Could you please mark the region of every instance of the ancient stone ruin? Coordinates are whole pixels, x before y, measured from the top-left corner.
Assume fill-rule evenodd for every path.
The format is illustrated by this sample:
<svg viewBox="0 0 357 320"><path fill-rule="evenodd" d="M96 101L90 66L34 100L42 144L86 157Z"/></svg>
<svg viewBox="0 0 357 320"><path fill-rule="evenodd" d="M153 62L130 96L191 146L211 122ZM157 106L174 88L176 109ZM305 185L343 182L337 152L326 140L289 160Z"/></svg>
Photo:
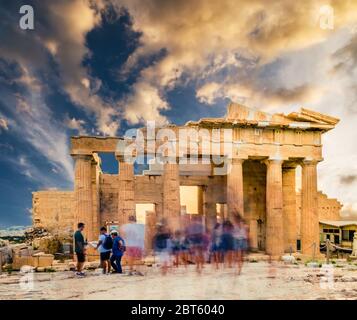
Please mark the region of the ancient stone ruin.
<svg viewBox="0 0 357 320"><path fill-rule="evenodd" d="M275 257L280 256L285 252L296 251L297 243L297 206L295 171L297 166L301 166L301 209L299 215L301 250L303 254L313 255L313 244L319 245L317 166L322 159L321 135L335 127L339 120L333 117L305 109L288 114L271 114L254 110L232 102L228 107L226 116L222 118L203 118L198 121L190 121L183 126L169 125L165 127L153 127L152 123L138 130L135 135L128 137L100 137L78 136L71 138L71 154L75 161L74 191L39 191L33 193L33 213L34 225L44 227L53 233L70 233L78 222L86 223L86 236L88 240L95 240L100 226L113 222L120 224L126 223L130 215L135 215L137 204L152 204L152 211L147 213L147 224L154 225L156 220L164 217L177 222L184 213L180 199L180 186L198 186L199 212L209 229L218 217L227 218L238 212L246 219L250 229L250 245ZM106 174L101 171L101 160L97 153L115 153L118 163L118 174ZM134 174L134 165L129 156L138 159L139 155L150 158L148 168L140 174ZM190 142L183 144L183 140Z"/></svg>

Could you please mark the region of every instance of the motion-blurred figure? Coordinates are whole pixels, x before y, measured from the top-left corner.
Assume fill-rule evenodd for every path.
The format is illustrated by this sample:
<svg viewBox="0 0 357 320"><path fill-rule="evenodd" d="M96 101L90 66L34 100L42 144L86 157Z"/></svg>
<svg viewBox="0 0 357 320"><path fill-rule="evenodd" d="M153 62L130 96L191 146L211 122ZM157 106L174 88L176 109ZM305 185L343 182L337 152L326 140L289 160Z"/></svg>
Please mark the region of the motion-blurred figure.
<svg viewBox="0 0 357 320"><path fill-rule="evenodd" d="M205 231L200 217L195 217L192 222L188 226L186 229L186 236L190 246L196 265L196 269L198 273L201 273L204 263L204 257L205 239L204 235Z"/></svg>
<svg viewBox="0 0 357 320"><path fill-rule="evenodd" d="M142 259L143 255L145 234L144 231L144 225L136 223L136 219L135 216L129 216L129 223L122 226L120 231L120 235L125 239L126 243L126 255L129 267L129 275L134 275L134 262ZM144 275L139 269L135 269L137 275Z"/></svg>
<svg viewBox="0 0 357 320"><path fill-rule="evenodd" d="M233 225L230 220L225 220L223 223L222 227L221 246L222 251L224 256L224 264L230 268L232 267L234 248Z"/></svg>
<svg viewBox="0 0 357 320"><path fill-rule="evenodd" d="M160 224L159 224L157 228L157 231L154 237L153 242L153 247L156 255L158 256L160 265L162 272L163 275L167 275L165 274L167 273L170 263L171 239L170 241L171 235L169 230L166 225Z"/></svg>
<svg viewBox="0 0 357 320"><path fill-rule="evenodd" d="M211 256L213 259L214 265L217 270L219 269L219 265L222 260L222 249L221 242L222 230L222 226L221 224L217 222L214 227L212 231L211 238Z"/></svg>
<svg viewBox="0 0 357 320"><path fill-rule="evenodd" d="M248 233L247 226L244 221L239 214L234 217L234 229L233 233L234 241L234 247L237 264L238 270L238 274L240 274L242 269L244 259L244 255L248 248Z"/></svg>

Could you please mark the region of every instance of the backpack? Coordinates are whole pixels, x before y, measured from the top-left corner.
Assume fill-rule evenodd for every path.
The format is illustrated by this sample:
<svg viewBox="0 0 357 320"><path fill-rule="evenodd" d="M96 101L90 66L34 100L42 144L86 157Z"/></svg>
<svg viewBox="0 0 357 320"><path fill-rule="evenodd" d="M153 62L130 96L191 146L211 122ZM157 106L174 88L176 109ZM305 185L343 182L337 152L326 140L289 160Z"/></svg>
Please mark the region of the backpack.
<svg viewBox="0 0 357 320"><path fill-rule="evenodd" d="M111 250L113 246L113 240L111 236L106 235L105 238L106 236L105 240L102 245L104 249L109 250Z"/></svg>

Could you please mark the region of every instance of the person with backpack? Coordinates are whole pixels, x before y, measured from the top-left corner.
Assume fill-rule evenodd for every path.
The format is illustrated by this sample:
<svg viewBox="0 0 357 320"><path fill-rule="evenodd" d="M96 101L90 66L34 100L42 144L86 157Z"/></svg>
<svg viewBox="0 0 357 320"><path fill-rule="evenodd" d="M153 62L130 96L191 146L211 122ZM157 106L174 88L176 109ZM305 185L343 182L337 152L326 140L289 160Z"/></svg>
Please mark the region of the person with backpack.
<svg viewBox="0 0 357 320"><path fill-rule="evenodd" d="M114 270L113 273L122 273L121 260L123 255L126 250L125 242L123 238L119 236L118 232L116 231L112 231L111 234L113 241L112 251L112 255L110 259L111 266L112 266Z"/></svg>
<svg viewBox="0 0 357 320"><path fill-rule="evenodd" d="M111 264L110 263L110 256L112 249L113 244L113 240L111 236L107 234L107 229L103 225L100 230L99 241L97 245L97 250L99 251L100 255L100 263L101 267L103 270L103 274L109 273L110 271Z"/></svg>

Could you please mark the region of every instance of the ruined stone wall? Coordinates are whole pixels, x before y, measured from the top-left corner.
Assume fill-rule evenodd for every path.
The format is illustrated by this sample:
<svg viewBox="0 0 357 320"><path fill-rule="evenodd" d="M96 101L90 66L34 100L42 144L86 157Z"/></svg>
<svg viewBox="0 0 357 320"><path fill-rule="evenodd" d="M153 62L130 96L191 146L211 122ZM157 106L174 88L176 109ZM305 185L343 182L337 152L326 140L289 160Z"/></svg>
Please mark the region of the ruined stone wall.
<svg viewBox="0 0 357 320"><path fill-rule="evenodd" d="M118 174L100 174L99 179L100 183L99 184L99 194L100 204L99 208L101 225L105 225L105 222L114 221L118 220Z"/></svg>
<svg viewBox="0 0 357 320"><path fill-rule="evenodd" d="M343 205L336 199L330 198L325 194L319 190L318 195L318 212L319 220L339 220L341 219L340 215L340 211ZM297 208L296 207L297 217L297 230L298 238L300 238L301 211L301 192L297 192L296 196L297 198L296 204Z"/></svg>
<svg viewBox="0 0 357 320"><path fill-rule="evenodd" d="M73 232L74 216L74 191L50 191L40 191L32 193L33 198L32 200L33 204L32 208L33 220L33 227L42 227L54 234L61 234L66 235Z"/></svg>
<svg viewBox="0 0 357 320"><path fill-rule="evenodd" d="M118 221L118 175L114 174L101 174L99 179L100 181L100 216L101 224L104 225L106 221ZM134 188L134 195L135 203L155 203L155 210L158 216L160 216L162 211L162 176L143 176L139 175L134 177L135 181Z"/></svg>

